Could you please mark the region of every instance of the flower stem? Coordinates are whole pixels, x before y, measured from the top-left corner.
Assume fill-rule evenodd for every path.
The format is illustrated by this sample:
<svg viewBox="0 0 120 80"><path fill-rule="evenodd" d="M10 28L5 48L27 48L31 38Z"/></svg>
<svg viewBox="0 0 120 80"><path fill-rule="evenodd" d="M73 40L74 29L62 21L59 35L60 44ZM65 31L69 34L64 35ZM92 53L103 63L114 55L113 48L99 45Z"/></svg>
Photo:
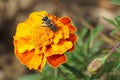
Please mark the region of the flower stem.
<svg viewBox="0 0 120 80"><path fill-rule="evenodd" d="M107 56L109 57L120 45L120 41L117 45L116 43L116 46L112 48L113 49L109 51Z"/></svg>

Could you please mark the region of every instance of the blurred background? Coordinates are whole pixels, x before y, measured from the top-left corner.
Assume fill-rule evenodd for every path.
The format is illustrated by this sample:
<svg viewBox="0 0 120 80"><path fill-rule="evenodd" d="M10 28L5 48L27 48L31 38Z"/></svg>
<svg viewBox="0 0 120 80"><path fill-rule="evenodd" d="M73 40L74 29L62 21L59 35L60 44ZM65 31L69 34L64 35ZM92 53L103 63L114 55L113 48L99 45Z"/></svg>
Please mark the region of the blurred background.
<svg viewBox="0 0 120 80"><path fill-rule="evenodd" d="M62 66L59 68L54 70L48 65L47 64L42 73L38 72L39 71L30 70L25 66L21 64L20 63L17 59L14 54L13 41L13 37L15 33L17 24L24 21L28 17L31 12L35 12L43 10L46 10L48 13L53 14L59 17L65 16L69 16L72 20L74 24L77 28L78 29L77 33L79 37L78 44L76 47L81 50L83 50L82 47L84 47L85 51L78 51L77 49L69 56L68 54L68 59L67 63L81 71L86 75L91 76L87 71L87 67L90 62L96 55L95 54L99 55L103 55L102 54L101 50L105 49L110 49L114 46L116 42L112 36L110 36L110 32L116 27L110 24L102 18L104 17L108 18L112 20L113 19L117 16L120 15L120 6L114 5L111 2L111 0L0 0L0 80L84 80L78 78L70 72L71 71L66 70L64 66ZM117 71L117 73L111 73L111 69L105 72L97 79L95 80L120 80L120 71ZM92 46L89 43L89 45L86 43L89 42L90 31L95 28L99 29L98 30L98 33L95 35L97 36L92 42ZM101 33L107 36L107 38L99 37L99 33ZM84 46L87 45L85 46L91 46L88 50L88 47ZM113 61L116 59L112 59L109 61ZM91 55L93 52L95 56ZM75 65L74 61L75 62L77 63ZM91 47L92 47L92 49L91 51Z"/></svg>

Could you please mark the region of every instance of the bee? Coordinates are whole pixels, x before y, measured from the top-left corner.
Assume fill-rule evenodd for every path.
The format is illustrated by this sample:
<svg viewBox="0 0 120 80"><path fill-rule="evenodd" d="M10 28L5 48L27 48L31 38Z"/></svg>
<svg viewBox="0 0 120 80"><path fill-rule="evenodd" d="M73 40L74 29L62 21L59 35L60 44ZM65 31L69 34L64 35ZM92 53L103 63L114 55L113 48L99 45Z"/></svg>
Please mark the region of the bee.
<svg viewBox="0 0 120 80"><path fill-rule="evenodd" d="M46 16L45 15L42 19L42 22L43 20L47 27L48 27L54 32L56 32L58 29L54 23Z"/></svg>

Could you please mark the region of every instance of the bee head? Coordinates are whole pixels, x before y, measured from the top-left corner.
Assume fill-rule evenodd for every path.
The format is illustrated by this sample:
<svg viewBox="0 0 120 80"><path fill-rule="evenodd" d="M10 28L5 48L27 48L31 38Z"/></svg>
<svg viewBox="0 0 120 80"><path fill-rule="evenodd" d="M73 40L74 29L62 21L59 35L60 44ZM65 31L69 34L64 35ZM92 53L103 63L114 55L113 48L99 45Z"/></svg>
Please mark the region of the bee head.
<svg viewBox="0 0 120 80"><path fill-rule="evenodd" d="M48 18L49 17L45 16L41 19L44 21L48 20Z"/></svg>

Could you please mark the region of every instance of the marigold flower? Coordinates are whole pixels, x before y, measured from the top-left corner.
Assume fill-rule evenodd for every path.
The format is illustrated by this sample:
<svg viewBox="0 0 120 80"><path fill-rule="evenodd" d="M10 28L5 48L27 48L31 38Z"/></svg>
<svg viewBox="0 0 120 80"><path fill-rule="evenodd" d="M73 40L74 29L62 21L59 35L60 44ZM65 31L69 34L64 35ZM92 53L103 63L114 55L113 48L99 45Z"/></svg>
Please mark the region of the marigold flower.
<svg viewBox="0 0 120 80"><path fill-rule="evenodd" d="M16 57L20 60L21 63L25 65L31 69L41 70L39 71L41 71L44 66L46 62L46 61L54 68L56 68L63 63L65 63L66 59L66 55L64 53L68 51L73 51L74 49L74 44L75 44L77 40L77 36L74 34L76 30L76 29L72 24L70 18L66 17L59 18L53 15L48 14L46 11L43 11L39 12L34 12L30 14L28 19L27 19L23 22L18 24L16 31L16 35L15 33L13 44L14 42L14 49ZM45 16L46 16L55 24L58 29L56 32L52 31L49 27L45 27L46 25L43 26L44 22L43 24L42 18Z"/></svg>

